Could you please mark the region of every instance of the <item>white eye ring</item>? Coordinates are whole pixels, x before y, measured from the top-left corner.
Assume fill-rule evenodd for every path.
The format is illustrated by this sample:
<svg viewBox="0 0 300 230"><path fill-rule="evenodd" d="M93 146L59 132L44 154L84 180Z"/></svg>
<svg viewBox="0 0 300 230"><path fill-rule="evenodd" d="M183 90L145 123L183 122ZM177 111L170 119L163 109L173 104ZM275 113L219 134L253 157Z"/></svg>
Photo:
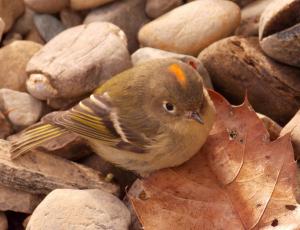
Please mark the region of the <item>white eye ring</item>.
<svg viewBox="0 0 300 230"><path fill-rule="evenodd" d="M172 103L165 101L163 103L163 108L169 113L174 114L176 110L175 104L174 106Z"/></svg>

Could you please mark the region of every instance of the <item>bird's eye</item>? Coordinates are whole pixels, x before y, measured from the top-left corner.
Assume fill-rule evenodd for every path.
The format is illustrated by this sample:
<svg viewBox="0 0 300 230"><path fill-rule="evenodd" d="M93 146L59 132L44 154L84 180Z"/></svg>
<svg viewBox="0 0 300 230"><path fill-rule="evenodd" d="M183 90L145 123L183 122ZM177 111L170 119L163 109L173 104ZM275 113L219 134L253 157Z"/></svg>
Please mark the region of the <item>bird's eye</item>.
<svg viewBox="0 0 300 230"><path fill-rule="evenodd" d="M168 112L170 113L174 113L175 111L175 107L172 103L166 102L164 102L163 105L164 109Z"/></svg>

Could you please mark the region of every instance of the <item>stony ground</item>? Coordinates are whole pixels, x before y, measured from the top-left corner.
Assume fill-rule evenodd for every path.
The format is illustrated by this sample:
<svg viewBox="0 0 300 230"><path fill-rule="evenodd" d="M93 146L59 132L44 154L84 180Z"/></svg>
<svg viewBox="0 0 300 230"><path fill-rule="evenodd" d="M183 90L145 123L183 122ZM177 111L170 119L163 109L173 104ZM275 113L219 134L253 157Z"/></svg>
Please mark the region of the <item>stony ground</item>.
<svg viewBox="0 0 300 230"><path fill-rule="evenodd" d="M44 116L54 111L66 110L93 92L93 90L118 73L151 60L161 58L174 58L192 65L202 77L205 87L217 91L233 104L241 104L246 94L251 104L269 131L272 140L290 132L296 159L300 156L300 6L299 0L185 0L0 0L0 136L1 140L0 145L0 229L123 229L134 228L134 210L128 208L125 195L136 178L134 174L112 166L93 153L82 138L71 133L45 143L29 154L13 162L9 156L10 140L16 140L25 129L43 121Z"/></svg>

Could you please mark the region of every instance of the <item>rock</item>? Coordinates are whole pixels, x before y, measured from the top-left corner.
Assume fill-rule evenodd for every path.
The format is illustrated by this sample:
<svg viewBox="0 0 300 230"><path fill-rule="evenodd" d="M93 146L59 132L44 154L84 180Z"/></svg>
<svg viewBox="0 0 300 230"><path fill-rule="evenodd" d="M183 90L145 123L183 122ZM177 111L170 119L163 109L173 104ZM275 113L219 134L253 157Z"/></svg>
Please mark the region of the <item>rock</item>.
<svg viewBox="0 0 300 230"><path fill-rule="evenodd" d="M257 114L257 115L263 123L268 132L270 136L270 140L273 141L277 139L280 135L280 133L282 129L282 127L270 118L262 114L258 113Z"/></svg>
<svg viewBox="0 0 300 230"><path fill-rule="evenodd" d="M73 27L78 25L82 24L82 20L83 21L81 17L78 12L73 11L70 9L62 9L64 10L60 11L60 19L63 25L67 28Z"/></svg>
<svg viewBox="0 0 300 230"><path fill-rule="evenodd" d="M116 185L105 181L105 178L100 173L96 171L76 163L51 155L40 152L29 152L22 156L12 161L10 155L11 143L0 139L0 185L35 194L47 194L53 190L59 188L66 188L79 189L96 188L114 194L119 194L119 187Z"/></svg>
<svg viewBox="0 0 300 230"><path fill-rule="evenodd" d="M18 33L8 32L2 42L3 46L6 46L16 41L18 41L22 40L22 35Z"/></svg>
<svg viewBox="0 0 300 230"><path fill-rule="evenodd" d="M30 32L29 32L25 38L25 40L30 41L43 45L45 44L45 42L41 36L40 35L35 26L33 26L33 27Z"/></svg>
<svg viewBox="0 0 300 230"><path fill-rule="evenodd" d="M26 36L32 29L34 27L33 18L33 17L35 14L31 9L27 8L25 8L25 10L24 14L20 17L18 19L14 25L12 29L13 32L21 34L22 36Z"/></svg>
<svg viewBox="0 0 300 230"><path fill-rule="evenodd" d="M62 10L68 6L69 4L69 0L24 0L26 6L30 8L36 12L41 13L50 13L48 14L56 13Z"/></svg>
<svg viewBox="0 0 300 230"><path fill-rule="evenodd" d="M154 20L142 27L138 34L138 38L142 46L148 46L174 52L196 56L203 49L214 42L222 38L229 36L236 28L239 24L240 20L240 10L238 6L230 1L216 0L203 0L199 1L195 1L176 8L163 16Z"/></svg>
<svg viewBox="0 0 300 230"><path fill-rule="evenodd" d="M241 21L240 25L235 32L236 35L253 36L258 36L258 34L259 20L262 13L268 4L269 4L274 0L261 0L259 1L255 1L251 3L242 9L241 14Z"/></svg>
<svg viewBox="0 0 300 230"><path fill-rule="evenodd" d="M27 63L34 53L36 53L42 46L34 42L24 41L17 41L10 44L0 49L0 88L7 88L19 91L25 91L26 87L25 83L27 78L27 75L25 69Z"/></svg>
<svg viewBox="0 0 300 230"><path fill-rule="evenodd" d="M202 78L203 78L204 84L207 88L213 88L211 81L211 80L207 71L200 60L192 56L175 53L170 52L153 48L147 47L146 47L138 49L135 53L134 52L131 56L132 61L134 66L138 65L150 60L162 58L174 58L182 61L188 64L190 64L195 68L196 68Z"/></svg>
<svg viewBox="0 0 300 230"><path fill-rule="evenodd" d="M13 25L15 21L24 11L24 4L23 0L0 0L0 19L1 17L5 24L4 32L7 32Z"/></svg>
<svg viewBox="0 0 300 230"><path fill-rule="evenodd" d="M1 41L5 26L5 24L3 20L2 19L1 17L0 19L0 41Z"/></svg>
<svg viewBox="0 0 300 230"><path fill-rule="evenodd" d="M26 229L29 230L44 229L42 230L63 229L81 230L84 229L103 230L108 229L127 230L130 223L130 213L126 206L116 197L100 190L81 190L59 189L50 193L41 203L36 209L32 215Z"/></svg>
<svg viewBox="0 0 300 230"><path fill-rule="evenodd" d="M43 40L47 42L49 41L64 30L65 30L65 26L55 17L51 15L45 14L35 14L33 18L34 22L34 24L36 27Z"/></svg>
<svg viewBox="0 0 300 230"><path fill-rule="evenodd" d="M15 126L19 128L24 128L37 122L41 116L43 107L41 102L30 95L29 94L8 89L0 89L0 109L8 114L7 116L11 123Z"/></svg>
<svg viewBox="0 0 300 230"><path fill-rule="evenodd" d="M32 213L33 211L42 200L43 199L43 195L33 194L19 190L18 190L0 185L0 210L3 211L10 211L26 213Z"/></svg>
<svg viewBox="0 0 300 230"><path fill-rule="evenodd" d="M149 21L146 15L144 10L145 6L145 0L125 0L121 1L117 1L115 2L91 11L87 16L84 21L85 24L98 21L105 22L103 21L109 22L116 25L122 29L125 33L127 37L128 43L128 47L130 52L134 52L139 46L137 38L137 34L140 28Z"/></svg>
<svg viewBox="0 0 300 230"><path fill-rule="evenodd" d="M100 6L101 6L110 2L115 1L113 0L70 0L70 7L75 10L82 10L94 8Z"/></svg>
<svg viewBox="0 0 300 230"><path fill-rule="evenodd" d="M47 100L49 105L53 101L76 100L91 92L102 83L118 73L132 66L129 53L126 47L126 41L125 34L117 27L109 23L94 22L87 25L82 25L68 29L57 36L49 42L37 53L32 57L27 66L27 72L29 76L27 83L27 90L38 99Z"/></svg>
<svg viewBox="0 0 300 230"><path fill-rule="evenodd" d="M300 67L300 58L299 60L300 52L300 17L298 17L300 9L300 0L273 0L272 3L268 5L262 14L260 19L259 28L259 32L260 44L265 53L269 56L280 62L293 66Z"/></svg>
<svg viewBox="0 0 300 230"><path fill-rule="evenodd" d="M286 125L282 130L280 134L280 136L283 136L289 133L290 133L294 150L295 156L296 159L300 160L300 109L295 115Z"/></svg>
<svg viewBox="0 0 300 230"><path fill-rule="evenodd" d="M4 113L0 112L0 139L4 139L12 133L12 129L11 125L3 114Z"/></svg>
<svg viewBox="0 0 300 230"><path fill-rule="evenodd" d="M145 11L150 18L156 18L179 6L183 4L183 0L147 0L146 7Z"/></svg>
<svg viewBox="0 0 300 230"><path fill-rule="evenodd" d="M248 98L251 104L257 112L264 114L271 118L280 124L285 124L297 111L300 105L300 69L295 68L278 63L267 57L260 48L257 38L246 38L234 36L217 42L212 45L200 53L199 57L208 71L213 83L214 87L225 96L235 105L243 102L247 89Z"/></svg>
<svg viewBox="0 0 300 230"><path fill-rule="evenodd" d="M5 214L6 213L0 212L0 229L3 230L7 230L8 228L8 223L7 218Z"/></svg>

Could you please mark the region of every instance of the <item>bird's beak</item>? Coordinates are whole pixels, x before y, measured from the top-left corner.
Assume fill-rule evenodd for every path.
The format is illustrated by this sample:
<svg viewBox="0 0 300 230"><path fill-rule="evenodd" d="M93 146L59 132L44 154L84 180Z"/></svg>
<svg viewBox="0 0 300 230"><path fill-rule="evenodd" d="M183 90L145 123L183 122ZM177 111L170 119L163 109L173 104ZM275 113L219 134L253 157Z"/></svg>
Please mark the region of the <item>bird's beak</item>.
<svg viewBox="0 0 300 230"><path fill-rule="evenodd" d="M201 124L204 124L204 120L203 119L198 112L192 111L194 112L190 112L189 114L189 118L194 120Z"/></svg>

